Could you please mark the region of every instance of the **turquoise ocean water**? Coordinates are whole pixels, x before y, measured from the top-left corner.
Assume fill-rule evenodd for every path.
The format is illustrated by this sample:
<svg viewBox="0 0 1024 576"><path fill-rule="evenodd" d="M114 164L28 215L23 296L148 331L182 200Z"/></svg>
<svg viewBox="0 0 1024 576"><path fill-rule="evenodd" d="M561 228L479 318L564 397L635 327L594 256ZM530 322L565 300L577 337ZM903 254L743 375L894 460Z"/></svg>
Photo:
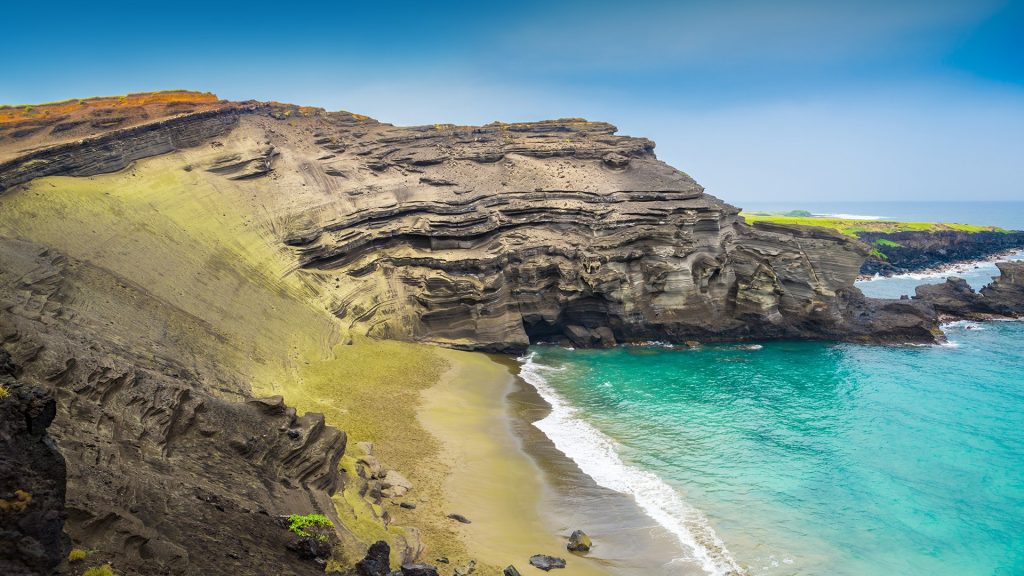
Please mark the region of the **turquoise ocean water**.
<svg viewBox="0 0 1024 576"><path fill-rule="evenodd" d="M691 553L679 563L720 575L739 568L756 575L1024 575L1024 346L1024 322L959 323L948 326L949 346L891 347L805 342L767 342L760 345L714 345L692 350L658 346L572 351L555 346L535 346L523 360L522 374L553 406L552 414L536 425L601 485L632 495L650 516L674 533Z"/></svg>

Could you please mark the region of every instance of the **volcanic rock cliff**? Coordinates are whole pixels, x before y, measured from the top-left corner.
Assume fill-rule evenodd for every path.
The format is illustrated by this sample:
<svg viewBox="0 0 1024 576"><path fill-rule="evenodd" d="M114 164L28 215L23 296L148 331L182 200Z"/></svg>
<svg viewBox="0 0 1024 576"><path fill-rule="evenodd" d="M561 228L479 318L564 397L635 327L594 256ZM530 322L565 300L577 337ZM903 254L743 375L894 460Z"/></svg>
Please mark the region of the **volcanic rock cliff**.
<svg viewBox="0 0 1024 576"><path fill-rule="evenodd" d="M625 342L785 338L817 338L879 342L931 342L941 337L936 306L929 300L868 300L852 285L869 248L856 240L822 229L745 223L735 208L705 193L691 177L657 160L650 140L617 135L614 126L577 119L470 127L443 125L399 128L358 115L272 103L220 101L209 95L166 93L0 110L0 343L21 367L20 379L54 396L57 413L50 430L67 459L67 534L129 574L313 574L324 567L296 559L277 516L315 512L327 515L353 551L385 535L404 560L423 554L414 531L393 527L378 495L337 498L347 437L314 412L300 416L272 394L292 395L324 412L334 404L302 399L311 388L340 397L357 386L345 379L345 347L364 336L431 343L467 349L517 352L540 340L599 347ZM355 466L347 477L350 485L370 486ZM361 425L355 414L338 410L334 421ZM371 389L360 402L389 402Z"/></svg>

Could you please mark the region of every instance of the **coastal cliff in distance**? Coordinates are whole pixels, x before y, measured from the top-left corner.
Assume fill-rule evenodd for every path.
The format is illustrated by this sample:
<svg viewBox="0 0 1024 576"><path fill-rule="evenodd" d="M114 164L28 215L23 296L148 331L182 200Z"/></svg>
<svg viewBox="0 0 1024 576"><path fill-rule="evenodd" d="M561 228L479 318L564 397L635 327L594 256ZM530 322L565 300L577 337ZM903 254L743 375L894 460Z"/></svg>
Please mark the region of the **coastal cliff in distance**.
<svg viewBox="0 0 1024 576"><path fill-rule="evenodd" d="M429 523L428 513L396 506L408 483L388 465L429 449L410 413L408 438L372 423L402 401L382 396L378 386L415 373L436 374L419 347L392 342L387 354L410 359L407 369L358 371L384 339L487 351L520 352L533 342L555 342L584 347L657 340L673 342L803 338L874 342L933 342L942 338L937 321L952 306L924 298L892 301L867 299L852 285L870 248L857 240L820 228L746 223L733 207L706 193L692 178L656 159L650 140L617 135L613 125L576 119L471 127L446 125L395 127L356 114L274 103L221 101L209 94L169 92L0 109L0 343L25 386L37 386L53 397L57 413L49 430L67 460L67 534L126 574L211 574L321 574L326 567L351 567L374 540L387 540L394 561L412 561L454 545L450 528L420 531L408 524ZM321 513L334 525L339 543L329 558L303 552L282 517ZM368 447L349 455L349 437L335 426L366 435L375 432L400 438L379 457ZM995 301L1021 294L1014 280L978 300L991 313L1020 314Z"/></svg>
<svg viewBox="0 0 1024 576"><path fill-rule="evenodd" d="M851 286L868 249L837 234L813 228L745 224L735 208L709 195L687 175L657 160L650 140L615 135L614 126L577 119L470 127L443 125L399 128L356 115L274 104L221 102L203 98L187 113L181 101L129 115L87 103L74 112L104 110L101 124L74 115L35 117L3 132L0 189L10 189L38 177L56 174L82 176L118 170L143 157L178 151L179 168L220 187L250 190L260 198L261 209L272 215L262 232L294 258L295 273L356 335L429 342L466 349L520 351L533 341L554 341L590 346L649 340L729 340L763 338L817 338L876 341L933 341L936 331L926 314L903 307L872 314L871 325L863 323L865 303ZM43 133L57 137L57 144L39 147ZM102 131L150 115L146 123ZM38 146L18 150L23 138Z"/></svg>

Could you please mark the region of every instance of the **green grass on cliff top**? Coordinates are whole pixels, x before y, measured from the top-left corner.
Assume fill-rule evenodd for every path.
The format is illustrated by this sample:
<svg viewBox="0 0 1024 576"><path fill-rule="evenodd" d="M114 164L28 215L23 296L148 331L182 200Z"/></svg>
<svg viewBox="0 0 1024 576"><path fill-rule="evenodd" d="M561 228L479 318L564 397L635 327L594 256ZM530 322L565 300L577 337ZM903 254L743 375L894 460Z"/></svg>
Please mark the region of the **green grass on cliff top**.
<svg viewBox="0 0 1024 576"><path fill-rule="evenodd" d="M857 237L858 233L871 232L891 233L913 231L935 232L944 231L959 231L972 233L981 232L1007 232L1000 227L949 223L915 222L906 222L879 220L866 220L778 214L741 212L741 216L750 224L757 222L765 222L788 225L800 225L821 227L835 230L845 235Z"/></svg>

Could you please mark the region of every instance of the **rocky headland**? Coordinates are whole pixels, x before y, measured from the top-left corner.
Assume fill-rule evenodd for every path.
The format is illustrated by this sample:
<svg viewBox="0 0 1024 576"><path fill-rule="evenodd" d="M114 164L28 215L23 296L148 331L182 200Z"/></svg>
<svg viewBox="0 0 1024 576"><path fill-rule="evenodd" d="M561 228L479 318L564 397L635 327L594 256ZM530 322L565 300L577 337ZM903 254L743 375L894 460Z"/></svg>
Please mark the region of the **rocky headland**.
<svg viewBox="0 0 1024 576"><path fill-rule="evenodd" d="M613 125L574 119L515 124L397 127L354 114L274 103L221 101L210 95L175 92L0 109L0 346L17 368L18 392L0 400L2 410L20 410L27 391L55 409L48 432L66 460L66 498L40 498L50 523L62 519L71 543L126 574L265 574L309 574L353 569L376 541L375 564L412 565L444 553L469 558L437 497L402 507L411 487L429 495L432 479L446 473L428 458L435 449L413 416L417 385L437 378L443 363L422 346L377 343L392 340L477 351L520 352L533 342L555 342L588 347L657 340L676 342L799 338L884 343L933 343L943 338L938 322L953 317L1020 316L1024 275L1016 264L1000 265L1004 275L978 295L954 282L903 300L869 300L852 285L871 249L856 239L821 228L745 222L737 209L706 193L692 178L656 158L651 140L617 135ZM34 446L37 466L1 487L0 502L17 502L16 485L36 483L36 468L48 475L47 495L64 490L63 465L39 426L2 432ZM336 541L327 553L287 527L289 515L324 515ZM51 530L38 536L45 569L79 573ZM350 449L348 438L378 442ZM30 507L0 514L43 512Z"/></svg>

